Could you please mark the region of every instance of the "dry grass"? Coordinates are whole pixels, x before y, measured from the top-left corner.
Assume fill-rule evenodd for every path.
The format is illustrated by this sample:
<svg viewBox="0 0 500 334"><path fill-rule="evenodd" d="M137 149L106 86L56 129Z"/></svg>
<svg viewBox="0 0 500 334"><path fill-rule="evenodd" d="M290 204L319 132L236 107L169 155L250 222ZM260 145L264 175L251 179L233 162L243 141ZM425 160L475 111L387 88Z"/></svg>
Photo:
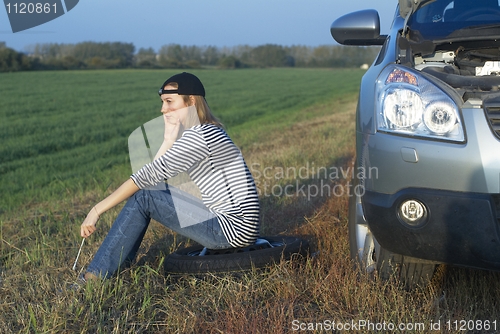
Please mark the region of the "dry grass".
<svg viewBox="0 0 500 334"><path fill-rule="evenodd" d="M33 207L24 217L8 218L0 222L1 251L0 266L0 333L289 333L301 328L309 328L313 332L327 332L332 323L374 326L412 324L415 328L407 333L429 333L431 324L440 324L442 333L495 332L482 330L461 331L447 328L446 321L465 320L497 321L499 314L497 303L500 296L498 273L442 267L430 286L410 292L404 291L390 282L382 282L355 271L349 258L347 230L347 196L324 196L294 190L281 197L262 193L264 185L279 189L291 184L304 187L346 185L348 178L319 178L312 167L332 166L347 168L353 159L354 103L347 108L332 104L320 107L334 110L331 115L318 117L301 122L279 133L269 134L269 139L244 150L245 157L260 182L264 234L290 234L304 236L314 245L316 255L301 262L280 263L266 270L234 274L202 277L165 275L161 267L166 253L188 242L155 223L147 233L137 264L121 272L117 277L105 282L90 283L78 290L67 289L77 276L71 269L80 243L76 231L90 204L104 195L102 190L92 193L74 194L57 204ZM103 216L100 231L86 242L78 268L88 263L100 244L117 210ZM308 166L297 179L279 172L282 168L298 168ZM367 332L370 327L360 327L350 332Z"/></svg>

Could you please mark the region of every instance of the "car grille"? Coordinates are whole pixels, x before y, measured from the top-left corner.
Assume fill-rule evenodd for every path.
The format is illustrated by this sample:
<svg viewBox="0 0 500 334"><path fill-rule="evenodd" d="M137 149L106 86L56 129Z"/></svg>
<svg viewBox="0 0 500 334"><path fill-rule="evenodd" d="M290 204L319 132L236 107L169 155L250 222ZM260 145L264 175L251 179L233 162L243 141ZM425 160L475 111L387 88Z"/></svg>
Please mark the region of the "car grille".
<svg viewBox="0 0 500 334"><path fill-rule="evenodd" d="M485 112L491 128L498 138L500 138L500 102L495 102L497 103L491 102L493 103L485 103L484 108Z"/></svg>

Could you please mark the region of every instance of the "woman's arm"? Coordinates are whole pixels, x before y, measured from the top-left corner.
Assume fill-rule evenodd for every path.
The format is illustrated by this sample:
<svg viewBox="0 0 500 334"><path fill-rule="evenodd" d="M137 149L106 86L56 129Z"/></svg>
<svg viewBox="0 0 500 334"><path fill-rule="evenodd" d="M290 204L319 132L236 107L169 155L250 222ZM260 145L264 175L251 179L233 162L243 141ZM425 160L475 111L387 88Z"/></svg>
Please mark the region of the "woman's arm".
<svg viewBox="0 0 500 334"><path fill-rule="evenodd" d="M128 179L117 189L111 194L93 207L82 224L81 225L81 236L86 238L92 234L96 229L96 224L101 214L114 207L123 201L131 197L134 193L138 191L139 189L135 184L132 179Z"/></svg>

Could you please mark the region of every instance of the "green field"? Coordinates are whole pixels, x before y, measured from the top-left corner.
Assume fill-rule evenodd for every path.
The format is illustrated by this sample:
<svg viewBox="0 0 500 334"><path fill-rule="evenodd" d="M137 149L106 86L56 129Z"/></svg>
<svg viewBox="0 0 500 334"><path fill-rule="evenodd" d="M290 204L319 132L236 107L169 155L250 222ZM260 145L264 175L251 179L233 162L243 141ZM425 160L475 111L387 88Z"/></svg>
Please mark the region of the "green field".
<svg viewBox="0 0 500 334"><path fill-rule="evenodd" d="M0 120L0 181L2 192L0 203L0 212L8 212L27 204L43 201L55 201L77 191L84 191L97 187L105 189L112 183L127 176L131 169L128 160L127 138L135 128L160 115L160 102L156 91L165 79L177 72L171 71L121 70L117 71L71 71L4 73L0 75ZM295 122L318 116L314 109L305 114L301 112L306 107L340 98L351 99L363 72L356 70L300 70L276 69L272 70L225 71L197 70L197 74L205 84L208 93L207 100L215 114L220 117L232 137L240 147L244 148Z"/></svg>
<svg viewBox="0 0 500 334"><path fill-rule="evenodd" d="M429 286L406 291L393 281L380 281L375 276L356 272L350 259L347 231L348 195L313 192L345 186L349 178L320 177L322 168L347 168L353 164L356 98L362 70L298 69L253 69L248 70L196 70L207 88L207 100L243 153L260 190L262 235L284 234L301 236L311 243L315 255L299 261L282 261L262 270L197 277L189 275L171 275L163 271L164 257L175 249L191 244L189 240L171 232L156 222L152 222L139 251L137 262L109 280L88 283L77 290L69 288L92 259L120 208L107 211L100 219L95 233L86 240L75 272L72 267L81 242L79 227L89 209L128 177L131 171L127 150L127 138L134 129L159 115L160 106L157 89L174 71L128 70L0 73L0 140L0 333L254 333L331 332L332 326L356 326L350 331L358 333L373 332L368 325L382 333L392 332L379 326L396 326L395 333L494 333L500 331L500 282L498 273L441 266ZM278 191L289 184L295 192L285 195Z"/></svg>

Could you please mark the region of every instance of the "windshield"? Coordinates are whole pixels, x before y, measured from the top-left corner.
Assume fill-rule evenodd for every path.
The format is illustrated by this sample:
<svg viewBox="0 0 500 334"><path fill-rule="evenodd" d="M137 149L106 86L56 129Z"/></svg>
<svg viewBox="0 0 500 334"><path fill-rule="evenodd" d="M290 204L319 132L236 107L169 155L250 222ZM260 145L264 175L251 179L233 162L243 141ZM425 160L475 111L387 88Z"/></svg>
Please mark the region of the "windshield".
<svg viewBox="0 0 500 334"><path fill-rule="evenodd" d="M480 28L479 32L475 30L471 36L486 35L492 35L491 28L497 30L500 34L500 13L499 0L437 0L426 4L419 8L410 18L408 22L409 28L413 31L419 31L421 36L426 40L437 40L446 39L452 37L469 36L471 33L471 29ZM489 26L491 29L482 29L481 27ZM465 28L466 29L459 32L458 31Z"/></svg>

